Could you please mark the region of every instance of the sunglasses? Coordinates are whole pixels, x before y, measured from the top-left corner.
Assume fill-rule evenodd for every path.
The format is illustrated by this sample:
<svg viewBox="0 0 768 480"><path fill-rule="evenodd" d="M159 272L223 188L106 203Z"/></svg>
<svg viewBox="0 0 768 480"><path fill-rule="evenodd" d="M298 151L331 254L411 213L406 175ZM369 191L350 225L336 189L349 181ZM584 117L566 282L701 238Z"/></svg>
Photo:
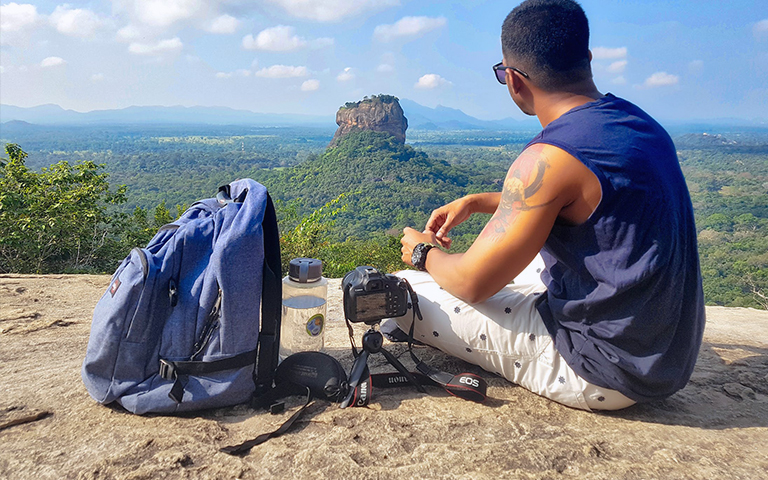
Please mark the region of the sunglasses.
<svg viewBox="0 0 768 480"><path fill-rule="evenodd" d="M521 70L514 67L508 66L503 65L503 62L499 62L493 66L493 68L497 81L502 84L506 85L506 70L510 69L518 73L528 80L529 75Z"/></svg>

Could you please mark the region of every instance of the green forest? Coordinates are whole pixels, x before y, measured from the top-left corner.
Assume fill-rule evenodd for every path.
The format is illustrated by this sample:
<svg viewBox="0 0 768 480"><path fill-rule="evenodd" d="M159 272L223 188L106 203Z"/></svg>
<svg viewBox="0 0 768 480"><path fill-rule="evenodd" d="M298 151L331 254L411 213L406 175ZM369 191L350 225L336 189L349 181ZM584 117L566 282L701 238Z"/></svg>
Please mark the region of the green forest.
<svg viewBox="0 0 768 480"><path fill-rule="evenodd" d="M322 258L327 276L338 277L358 265L367 264L389 271L401 268L398 236L404 226L423 227L431 210L463 194L500 190L506 170L535 132L489 131L408 131L408 144L401 145L385 134L364 131L344 137L336 148L326 149L334 129L202 126L110 126L48 127L12 122L1 125L0 142L7 152L0 161L0 272L45 273L111 273L132 247L144 245L159 227L175 219L192 201L213 196L218 186L247 176L267 186L277 204L284 263L296 255ZM706 300L709 305L768 307L768 130L697 127L672 131L695 208ZM478 215L455 230L453 250L466 250L487 219Z"/></svg>

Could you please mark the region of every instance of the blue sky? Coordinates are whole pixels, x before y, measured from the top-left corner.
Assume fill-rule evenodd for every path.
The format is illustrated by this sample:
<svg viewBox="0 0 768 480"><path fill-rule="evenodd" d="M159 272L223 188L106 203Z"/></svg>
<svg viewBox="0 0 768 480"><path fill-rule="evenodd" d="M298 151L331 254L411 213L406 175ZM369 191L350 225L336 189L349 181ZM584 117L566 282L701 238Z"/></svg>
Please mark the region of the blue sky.
<svg viewBox="0 0 768 480"><path fill-rule="evenodd" d="M79 111L119 108L135 105L224 106L261 112L332 115L342 103L385 92L432 107L442 105L460 109L480 119L524 118L492 75L491 66L501 60L500 27L505 16L518 2L487 1L373 0L160 0L24 1L0 3L0 103L27 107L50 103ZM661 120L695 121L719 118L768 119L768 4L767 0L697 1L632 0L628 1L583 0L582 4L590 20L594 75L599 89L630 99Z"/></svg>

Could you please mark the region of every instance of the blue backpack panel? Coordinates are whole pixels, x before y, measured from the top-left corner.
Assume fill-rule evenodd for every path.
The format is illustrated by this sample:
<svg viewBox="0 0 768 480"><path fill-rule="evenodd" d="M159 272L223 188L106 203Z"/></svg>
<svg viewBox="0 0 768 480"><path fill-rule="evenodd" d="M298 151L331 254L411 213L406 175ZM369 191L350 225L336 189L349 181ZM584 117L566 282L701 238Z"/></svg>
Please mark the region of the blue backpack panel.
<svg viewBox="0 0 768 480"><path fill-rule="evenodd" d="M133 413L170 413L233 405L248 401L253 395L271 387L277 363L280 318L281 284L279 241L275 211L265 187L249 178L220 187L217 197L196 202L178 220L161 228L145 248L135 248L114 273L109 287L95 308L88 346L81 376L89 393L97 402L107 404L116 401Z"/></svg>

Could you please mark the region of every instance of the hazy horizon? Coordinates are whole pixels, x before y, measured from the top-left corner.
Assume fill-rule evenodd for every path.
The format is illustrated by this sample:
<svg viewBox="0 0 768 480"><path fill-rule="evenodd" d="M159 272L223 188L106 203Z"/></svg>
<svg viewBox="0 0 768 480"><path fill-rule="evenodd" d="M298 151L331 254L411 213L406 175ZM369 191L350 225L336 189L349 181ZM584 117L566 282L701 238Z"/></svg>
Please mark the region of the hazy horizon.
<svg viewBox="0 0 768 480"><path fill-rule="evenodd" d="M106 108L82 111L71 109L65 109L61 106L53 103L49 103L27 107L0 103L0 107L6 107L18 108L26 110L45 107L54 107L80 115L121 111L134 108L153 108L172 109L176 108L191 109L199 108L228 110L237 113L279 117L281 118L304 117L308 125L312 125L321 120L328 120L332 122L335 118L336 109L331 113L321 114L257 111L247 109L217 105L132 105L120 108ZM689 119L669 119L662 117L656 117L663 125L674 126L697 126L738 127L768 129L768 118L757 118L749 119L734 117L695 118ZM500 118L484 120L469 116L471 119L489 123L498 122L513 122L519 124L520 128L530 127L535 124L538 128L538 120L534 117L515 118L511 116ZM467 114L461 110L438 105L434 108L416 104L420 107L431 109L436 115L441 107L455 110L461 114ZM0 124L18 119L6 120L7 115L0 115ZM210 124L223 124L219 120ZM49 125L56 125L60 122L50 122ZM173 124L176 122L161 122L164 123ZM296 126L301 126L301 122L297 122ZM95 125L99 122L93 122L89 124ZM401 100L412 101L409 99L399 99ZM200 121L201 124L208 123ZM77 124L68 122L73 125Z"/></svg>

